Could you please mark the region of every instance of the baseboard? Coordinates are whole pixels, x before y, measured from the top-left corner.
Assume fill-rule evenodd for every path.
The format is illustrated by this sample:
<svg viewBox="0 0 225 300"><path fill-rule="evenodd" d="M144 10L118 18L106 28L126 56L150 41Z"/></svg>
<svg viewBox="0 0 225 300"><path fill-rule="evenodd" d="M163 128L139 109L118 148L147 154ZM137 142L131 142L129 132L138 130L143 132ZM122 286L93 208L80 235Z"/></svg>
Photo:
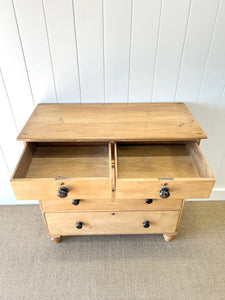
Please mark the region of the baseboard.
<svg viewBox="0 0 225 300"><path fill-rule="evenodd" d="M38 201L26 200L21 201L15 200L17 199L13 196L15 195L9 194L0 194L0 205L25 205L34 204L38 204Z"/></svg>
<svg viewBox="0 0 225 300"><path fill-rule="evenodd" d="M212 200L217 201L221 201L225 200L225 188L214 188L209 198L205 199L187 199L187 201L214 201Z"/></svg>
<svg viewBox="0 0 225 300"><path fill-rule="evenodd" d="M38 204L38 201L19 201L15 199L14 195L10 194L0 194L0 205L25 205L34 204ZM225 188L214 188L209 198L207 199L187 199L187 201L220 201L225 200Z"/></svg>

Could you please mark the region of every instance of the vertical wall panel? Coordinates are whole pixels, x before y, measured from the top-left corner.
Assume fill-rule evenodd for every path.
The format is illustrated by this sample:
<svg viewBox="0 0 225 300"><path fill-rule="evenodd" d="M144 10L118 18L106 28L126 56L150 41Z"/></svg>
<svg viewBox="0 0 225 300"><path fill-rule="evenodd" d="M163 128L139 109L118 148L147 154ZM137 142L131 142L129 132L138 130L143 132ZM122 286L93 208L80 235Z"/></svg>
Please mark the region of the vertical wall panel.
<svg viewBox="0 0 225 300"><path fill-rule="evenodd" d="M1 107L1 111L4 113L1 113L0 122L0 141L5 158L7 164L10 172L12 174L22 149L20 143L16 141L17 134L17 130L16 126L12 113L3 81L1 74L0 75L0 91Z"/></svg>
<svg viewBox="0 0 225 300"><path fill-rule="evenodd" d="M161 21L159 34L159 38L156 61L156 65L154 81L152 101L173 101L176 89L177 80L178 76L182 53L183 45L185 39L185 35L187 24L190 6L190 0L163 0Z"/></svg>
<svg viewBox="0 0 225 300"><path fill-rule="evenodd" d="M225 152L223 158L220 162L220 168L217 174L216 173L217 177L216 177L217 179L216 185L219 189L220 188L224 190L224 186L225 170Z"/></svg>
<svg viewBox="0 0 225 300"><path fill-rule="evenodd" d="M80 73L81 86L82 102L104 102L104 68L103 61L104 63L103 50L103 21L102 0L75 0L74 3L75 13L76 29L78 46L78 50Z"/></svg>
<svg viewBox="0 0 225 300"><path fill-rule="evenodd" d="M225 26L224 22L225 18L225 1L223 0L221 2L218 14L218 17L216 22L214 35L212 41L212 45L210 51L202 84L199 97L199 103L206 101L204 100L210 101L214 98L218 99L221 95L221 92L224 86L225 80Z"/></svg>
<svg viewBox="0 0 225 300"><path fill-rule="evenodd" d="M34 106L33 105L32 97L25 65L21 46L19 37L12 5L11 1L5 0L0 0L0 65L11 104L13 113L16 121L17 126L19 130L23 127L25 121L32 111ZM1 105L6 98L1 99Z"/></svg>
<svg viewBox="0 0 225 300"><path fill-rule="evenodd" d="M218 16L216 23L214 35L212 40L212 44L210 50L202 83L198 101L196 106L199 108L198 119L201 124L206 132L209 138L202 146L204 152L208 151L207 150L208 144L211 140L211 138L214 134L212 130L214 123L217 119L218 107L223 91L225 82L225 27L224 23L225 17L225 1L222 1L219 9ZM207 156L208 159L208 153Z"/></svg>
<svg viewBox="0 0 225 300"><path fill-rule="evenodd" d="M216 120L215 121L211 131L212 132L208 145L207 154L208 162L212 169L214 175L218 178L220 178L221 177L217 175L222 168L225 169L225 165L223 162L223 158L225 154L225 149L224 138L223 138L225 131L225 90L224 88L222 97L215 115ZM215 184L217 185L215 186L221 185L222 180L225 184L225 176Z"/></svg>
<svg viewBox="0 0 225 300"><path fill-rule="evenodd" d="M57 97L55 91L53 72L52 69L47 36L42 1L40 0L14 0L16 14L22 42L26 60L32 88L35 103L42 102L56 102Z"/></svg>
<svg viewBox="0 0 225 300"><path fill-rule="evenodd" d="M132 6L132 0L104 0L104 34L105 56L105 70L106 98L106 102L126 102L128 97L128 89L129 67L130 41L131 20Z"/></svg>
<svg viewBox="0 0 225 300"><path fill-rule="evenodd" d="M154 69L157 43L158 31L160 17L161 1L159 0L147 1L149 0L134 0L133 5L132 37L131 44L130 76L129 91L129 102L147 102L151 101L151 94L153 82Z"/></svg>
<svg viewBox="0 0 225 300"><path fill-rule="evenodd" d="M191 9L189 22L187 32L184 51L180 73L177 90L176 97L176 101L182 101L195 102L198 97L200 87L204 72L206 62L209 50L211 40L214 28L215 20L217 15L219 0L193 0Z"/></svg>
<svg viewBox="0 0 225 300"><path fill-rule="evenodd" d="M56 89L58 98L58 102L80 102L80 91L78 71L77 57L75 35L74 27L73 10L72 0L44 0L44 8L45 10L47 27L49 38L53 67L55 77Z"/></svg>

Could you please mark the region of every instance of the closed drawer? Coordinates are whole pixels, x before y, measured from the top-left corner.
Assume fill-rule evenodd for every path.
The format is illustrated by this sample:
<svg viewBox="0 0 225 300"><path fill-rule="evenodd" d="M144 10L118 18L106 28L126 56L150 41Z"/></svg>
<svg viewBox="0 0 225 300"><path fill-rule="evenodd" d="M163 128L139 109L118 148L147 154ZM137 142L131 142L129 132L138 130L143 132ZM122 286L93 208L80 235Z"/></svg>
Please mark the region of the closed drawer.
<svg viewBox="0 0 225 300"><path fill-rule="evenodd" d="M136 211L141 210L180 210L182 201L181 199L148 199L147 201L144 199L129 199L117 200L115 201L110 199L100 200L83 199L77 200L79 199L70 200L64 199L66 200L60 200L42 201L42 207L43 211L48 212L52 212L81 211L120 211L124 210L127 211L132 210Z"/></svg>
<svg viewBox="0 0 225 300"><path fill-rule="evenodd" d="M141 198L164 198L168 197L173 198L208 198L215 182L215 180L196 142L189 142L178 144L115 144L116 187L116 199Z"/></svg>
<svg viewBox="0 0 225 300"><path fill-rule="evenodd" d="M48 227L49 233L53 235L81 235L104 234L139 234L162 233L171 233L176 231L180 212L178 211L157 211L153 212L145 211L139 211L135 212L90 212L46 213L45 215ZM147 221L150 227L144 228L143 221L146 227Z"/></svg>
<svg viewBox="0 0 225 300"><path fill-rule="evenodd" d="M64 197L71 200L75 198L111 198L112 194L111 152L111 148L108 143L103 144L81 145L83 144L38 143L28 143L25 148L11 180L11 185L18 200L55 200Z"/></svg>

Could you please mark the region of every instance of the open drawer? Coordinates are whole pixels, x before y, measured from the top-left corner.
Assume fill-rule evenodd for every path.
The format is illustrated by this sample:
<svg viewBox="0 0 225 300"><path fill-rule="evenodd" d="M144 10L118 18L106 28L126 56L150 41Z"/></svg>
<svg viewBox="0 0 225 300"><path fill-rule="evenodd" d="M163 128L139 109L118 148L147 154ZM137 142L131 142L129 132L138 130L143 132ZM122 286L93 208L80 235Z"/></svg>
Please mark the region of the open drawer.
<svg viewBox="0 0 225 300"><path fill-rule="evenodd" d="M117 143L114 150L115 154L116 178L116 199L140 198L208 198L214 185L215 180L205 160L197 143L193 142L187 142L178 144L133 144Z"/></svg>
<svg viewBox="0 0 225 300"><path fill-rule="evenodd" d="M62 198L71 199L78 199L83 198L87 199L102 198L107 199L111 198L112 192L111 154L111 146L107 143L100 144L50 143L27 143L11 179L11 184L14 191L15 195L18 200L54 200Z"/></svg>

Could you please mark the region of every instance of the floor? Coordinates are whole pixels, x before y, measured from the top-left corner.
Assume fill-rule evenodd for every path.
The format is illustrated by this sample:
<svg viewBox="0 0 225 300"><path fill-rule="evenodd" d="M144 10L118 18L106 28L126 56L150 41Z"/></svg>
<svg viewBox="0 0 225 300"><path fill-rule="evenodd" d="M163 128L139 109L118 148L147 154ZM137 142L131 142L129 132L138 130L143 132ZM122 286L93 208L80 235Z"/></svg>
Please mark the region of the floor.
<svg viewBox="0 0 225 300"><path fill-rule="evenodd" d="M0 299L9 300L32 299L53 299L106 300L167 299L177 300L188 299L220 300L225 299L225 201L216 202L186 202L178 236L171 242L165 242L162 235L122 236L96 236L64 237L61 244L55 244L48 239L38 206L34 205L12 206L0 206Z"/></svg>

